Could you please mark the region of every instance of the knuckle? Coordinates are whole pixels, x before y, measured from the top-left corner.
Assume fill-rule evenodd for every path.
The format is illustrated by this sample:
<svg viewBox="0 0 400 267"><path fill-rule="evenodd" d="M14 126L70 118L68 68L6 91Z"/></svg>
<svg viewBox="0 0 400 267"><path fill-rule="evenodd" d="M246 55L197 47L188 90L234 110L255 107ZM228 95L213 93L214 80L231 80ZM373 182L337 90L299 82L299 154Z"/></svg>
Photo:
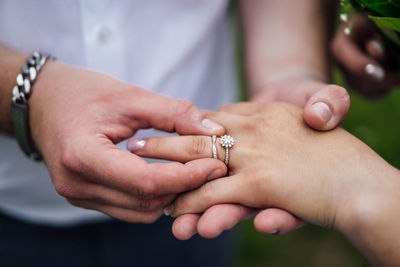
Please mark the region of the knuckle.
<svg viewBox="0 0 400 267"><path fill-rule="evenodd" d="M64 168L74 172L78 172L82 169L82 165L79 158L75 152L71 149L65 149L61 156L61 166L64 167Z"/></svg>
<svg viewBox="0 0 400 267"><path fill-rule="evenodd" d="M147 211L151 210L152 208L152 200L151 200L144 199L139 201L139 206L140 210Z"/></svg>
<svg viewBox="0 0 400 267"><path fill-rule="evenodd" d="M242 122L241 127L242 128L244 132L252 132L258 128L264 128L264 127L269 125L271 121L263 117L260 117L259 120L260 120L259 123L256 124L252 121L246 121Z"/></svg>
<svg viewBox="0 0 400 267"><path fill-rule="evenodd" d="M203 138L199 136L196 136L192 138L192 144L191 146L187 148L187 153L192 156L199 156L203 155L205 150L207 146L206 142L205 142L204 138Z"/></svg>
<svg viewBox="0 0 400 267"><path fill-rule="evenodd" d="M139 209L143 211L153 211L158 210L164 207L164 204L162 200L158 198L154 199L147 199L139 201Z"/></svg>
<svg viewBox="0 0 400 267"><path fill-rule="evenodd" d="M152 179L148 179L146 182L139 186L138 186L134 189L136 197L140 199L151 199L156 197L158 188L157 183L155 183Z"/></svg>
<svg viewBox="0 0 400 267"><path fill-rule="evenodd" d="M176 112L178 116L184 116L191 113L192 112L196 109L195 105L191 102L187 100L179 100L177 104Z"/></svg>

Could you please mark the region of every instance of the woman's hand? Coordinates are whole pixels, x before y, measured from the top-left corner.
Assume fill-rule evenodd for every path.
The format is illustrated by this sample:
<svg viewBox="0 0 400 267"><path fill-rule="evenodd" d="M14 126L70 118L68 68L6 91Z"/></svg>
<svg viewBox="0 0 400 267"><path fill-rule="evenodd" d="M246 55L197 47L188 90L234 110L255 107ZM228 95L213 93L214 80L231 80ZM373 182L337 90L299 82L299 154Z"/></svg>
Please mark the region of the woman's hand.
<svg viewBox="0 0 400 267"><path fill-rule="evenodd" d="M376 179L377 175L382 175L393 172L393 168L367 146L341 128L324 133L315 131L306 126L302 118L302 111L292 105L281 103L274 103L261 105L244 103L223 107L223 112L209 113L208 117L224 125L228 133L235 138L235 145L230 149L229 176L212 181L191 192L179 196L170 212L174 217L187 213L216 212L207 210L214 205L238 203L255 209L272 207L286 210L304 220L324 227L342 229L351 225L354 210L359 210L359 203L368 195L369 208L376 209L383 184ZM140 140L141 148L131 145L136 154L141 156L187 162L194 159L211 157L211 136L181 136L179 137L163 137ZM222 161L226 153L219 145L218 156ZM256 215L255 222L256 229L261 223ZM138 139L130 142L137 143Z"/></svg>
<svg viewBox="0 0 400 267"><path fill-rule="evenodd" d="M400 201L400 173L386 162L367 146L341 128L326 132L318 132L307 127L303 121L301 109L291 105L282 103L273 103L266 105L243 103L225 107L222 112L209 113L208 117L224 125L228 132L235 140L235 145L230 149L229 172L230 176L213 180L192 191L179 196L168 210L172 217L190 213L186 220L197 219L193 213L216 213L215 205L231 205L237 203L253 209L274 207L286 210L305 221L325 227L340 230L374 266L400 266L400 257L398 251L400 244L400 230L397 223L400 219L400 212L398 208ZM154 138L143 140L141 148L134 150L141 156L170 159L183 162L211 156L211 138L207 136L182 136L174 137ZM224 160L224 150L219 146L219 159ZM257 229L261 223L258 214L254 222ZM225 222L230 222L228 217Z"/></svg>
<svg viewBox="0 0 400 267"><path fill-rule="evenodd" d="M350 99L346 90L341 86L331 85L302 76L290 79L279 79L266 85L252 101L265 104L271 102L280 101L294 104L301 108L304 108L303 116L305 123L317 130L329 130L335 128L340 123L347 113L350 105ZM188 239L197 232L204 237L211 238L218 236L223 231L229 229L241 221L257 215L257 230L261 232L274 235L287 233L297 229L306 223L282 209L268 208L264 210L256 210L244 207L238 204L221 204L209 208L202 216L193 214L181 216L174 223L173 231L176 237L180 239Z"/></svg>
<svg viewBox="0 0 400 267"><path fill-rule="evenodd" d="M339 230L357 247L373 266L400 266L400 256L398 249L400 242L400 229L397 223L400 219L400 212L398 208L400 201L400 172L392 167L367 146L344 130L339 128L325 133L313 131L303 123L301 110L288 104L275 103L267 106L260 106L248 104L233 105L226 107L224 111L236 114L222 113L212 113L208 116L225 125L229 132L235 139L235 145L230 152L230 176L211 181L197 189L179 196L169 210L173 216L188 213L202 212L208 208L221 203L239 203L248 207L258 208L275 207L286 210L304 220L321 226ZM180 140L176 139L157 139L157 146L161 152L164 147L172 153L180 153L179 159L184 161L210 155L209 137L184 137ZM257 229L261 224L259 214L255 218L254 223ZM201 143L200 138L203 138L204 146L199 146L194 150L192 145ZM196 156L188 151L197 151Z"/></svg>
<svg viewBox="0 0 400 267"><path fill-rule="evenodd" d="M375 25L366 17L362 15L358 15L352 19L353 23L351 33L347 35L344 30L347 26L347 23L343 23L339 28L331 44L331 50L335 58L339 61L348 82L353 89L369 97L379 97L384 95L390 91L398 82L399 67L386 47L384 47L382 38Z"/></svg>

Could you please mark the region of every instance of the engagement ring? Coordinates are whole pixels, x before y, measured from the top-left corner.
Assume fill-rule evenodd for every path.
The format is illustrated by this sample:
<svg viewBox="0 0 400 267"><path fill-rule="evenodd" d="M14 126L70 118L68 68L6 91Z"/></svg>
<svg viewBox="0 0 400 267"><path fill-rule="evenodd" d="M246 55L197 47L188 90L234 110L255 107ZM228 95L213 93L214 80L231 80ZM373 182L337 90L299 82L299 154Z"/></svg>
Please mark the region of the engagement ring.
<svg viewBox="0 0 400 267"><path fill-rule="evenodd" d="M234 140L232 136L228 135L221 136L219 141L222 147L224 147L226 152L225 153L225 163L228 167L229 159L229 148L231 148L234 144L235 141Z"/></svg>

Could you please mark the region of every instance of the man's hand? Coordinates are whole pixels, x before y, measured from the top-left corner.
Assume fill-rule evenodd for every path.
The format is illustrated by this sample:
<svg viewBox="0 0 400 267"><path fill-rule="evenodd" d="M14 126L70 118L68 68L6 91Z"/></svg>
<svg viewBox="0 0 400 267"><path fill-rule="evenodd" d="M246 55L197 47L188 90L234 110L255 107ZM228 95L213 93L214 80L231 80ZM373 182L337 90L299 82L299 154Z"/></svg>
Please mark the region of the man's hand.
<svg viewBox="0 0 400 267"><path fill-rule="evenodd" d="M134 135L138 129L155 128L165 131L183 134L201 134L208 135L225 133L223 127L209 120L205 120L200 111L187 101L179 100L152 93L136 86L124 83L106 75L50 61L42 70L34 87L30 103L31 111L30 120L33 138L46 163L56 190L72 204L84 208L97 210L124 221L150 223L156 220L162 213L162 208L173 200L178 193L198 187L210 179L222 176L226 173L226 167L222 162L212 159L202 159L185 164L177 163L163 164L159 163L149 164L137 156L117 148L117 143Z"/></svg>
<svg viewBox="0 0 400 267"><path fill-rule="evenodd" d="M348 82L353 89L366 96L371 97L381 97L390 91L398 82L398 74L399 68L398 63L394 62L393 57L388 50L384 47L382 38L375 25L366 17L362 15L358 15L351 20L353 21L350 35L343 32L348 23L344 23L339 27L331 44L331 50L334 56L338 61L345 75Z"/></svg>
<svg viewBox="0 0 400 267"><path fill-rule="evenodd" d="M262 91L252 99L254 102L265 103L277 101L290 103L304 109L304 121L311 127L317 130L330 130L338 126L341 121L345 118L350 106L350 98L346 90L342 87L335 85L331 85L308 78L293 78L277 82L273 82L264 87Z"/></svg>

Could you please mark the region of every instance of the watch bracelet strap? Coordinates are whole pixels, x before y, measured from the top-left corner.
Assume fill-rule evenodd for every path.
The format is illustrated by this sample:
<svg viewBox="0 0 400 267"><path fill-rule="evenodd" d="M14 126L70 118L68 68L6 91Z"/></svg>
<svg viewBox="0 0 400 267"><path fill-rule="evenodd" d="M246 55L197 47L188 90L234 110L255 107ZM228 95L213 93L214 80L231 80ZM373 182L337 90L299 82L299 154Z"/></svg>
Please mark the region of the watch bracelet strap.
<svg viewBox="0 0 400 267"><path fill-rule="evenodd" d="M29 104L22 105L14 102L12 102L12 117L14 134L22 151L30 158L34 160L38 161L42 159L41 155L38 153L31 136L29 121Z"/></svg>

